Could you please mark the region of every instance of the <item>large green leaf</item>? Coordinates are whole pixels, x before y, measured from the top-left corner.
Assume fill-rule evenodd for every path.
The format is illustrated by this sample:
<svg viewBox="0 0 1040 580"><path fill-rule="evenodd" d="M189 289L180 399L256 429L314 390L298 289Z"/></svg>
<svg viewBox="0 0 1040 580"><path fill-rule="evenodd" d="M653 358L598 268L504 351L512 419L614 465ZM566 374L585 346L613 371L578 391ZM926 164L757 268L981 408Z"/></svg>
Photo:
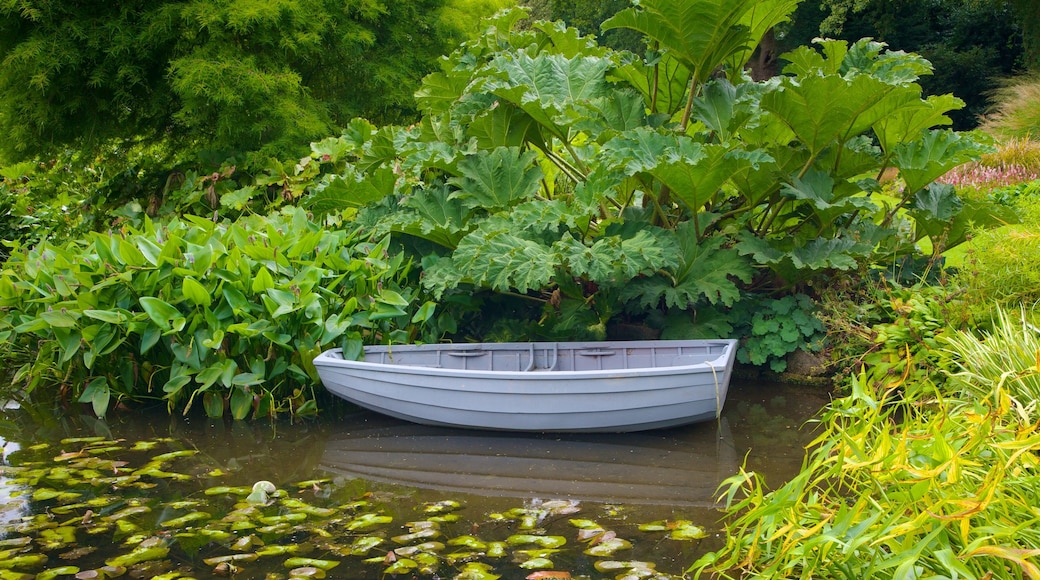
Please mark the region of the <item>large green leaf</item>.
<svg viewBox="0 0 1040 580"><path fill-rule="evenodd" d="M694 74L694 81L699 84L705 82L712 73L734 55L753 48L757 41L751 37L748 25L748 13L758 4L760 0L641 0L638 5L621 11L603 23L603 29L628 28L639 31L658 43L660 49L669 52Z"/></svg>
<svg viewBox="0 0 1040 580"><path fill-rule="evenodd" d="M463 205L471 210L478 208L492 212L508 208L535 195L538 190L543 173L535 162L537 155L534 151L522 151L518 148L507 148L501 147L489 151L481 151L460 161L457 167L462 175L449 181L458 188L448 199L460 199Z"/></svg>
<svg viewBox="0 0 1040 580"><path fill-rule="evenodd" d="M873 128L882 149L887 153L893 153L898 145L911 141L919 137L923 131L938 126L950 125L953 121L945 114L950 111L963 108L964 102L949 93L941 96L930 96L926 99L914 103L910 103L896 111L878 120Z"/></svg>
<svg viewBox="0 0 1040 580"><path fill-rule="evenodd" d="M687 208L694 212L698 211L732 178L748 170L760 162L768 162L772 159L759 152L750 152L719 144L710 144L702 147L703 154L697 160L691 160L682 155L668 154L659 165L648 172L670 188L674 196L685 204Z"/></svg>
<svg viewBox="0 0 1040 580"><path fill-rule="evenodd" d="M548 285L556 266L556 258L547 246L521 237L509 231L479 229L462 239L452 258L455 267L461 276L461 280L500 291L514 290L519 292L540 289Z"/></svg>
<svg viewBox="0 0 1040 580"><path fill-rule="evenodd" d="M813 159L835 143L840 144L865 131L885 116L905 106L918 102L919 89L888 84L868 75L859 75L849 80L837 75L822 76L809 75L796 80L791 78L785 79L778 90L770 91L763 96L761 103L762 108L775 114L799 139L809 151Z"/></svg>
<svg viewBox="0 0 1040 580"><path fill-rule="evenodd" d="M836 182L830 174L816 169L810 169L804 176L794 178L791 183L782 185L781 193L789 198L809 202L814 212L825 225L840 215L849 212L862 209L873 210L876 206L870 199L862 195L844 195L838 192L843 189L853 193L862 193L859 189L846 183L845 188L836 188Z"/></svg>
<svg viewBox="0 0 1040 580"><path fill-rule="evenodd" d="M622 290L622 297L627 300L635 300L647 308L656 308L663 302L667 308L688 310L703 300L713 304L732 305L740 298L740 291L735 281L751 282L753 271L750 264L733 249L722 247L728 242L724 236L717 236L698 241L691 222L684 222L677 231L681 255L681 265L670 275L659 275L633 280Z"/></svg>
<svg viewBox="0 0 1040 580"><path fill-rule="evenodd" d="M650 114L660 114L670 118L686 104L686 98L692 72L670 53L659 53L654 53L654 61L647 63L640 61L630 63L613 70L608 76L628 83L642 95Z"/></svg>
<svg viewBox="0 0 1040 580"><path fill-rule="evenodd" d="M365 174L361 174L349 166L342 175L334 177L326 184L303 199L301 205L317 215L324 215L345 209L363 207L393 193L396 179L392 169L388 167L378 167Z"/></svg>
<svg viewBox="0 0 1040 580"><path fill-rule="evenodd" d="M579 277L602 284L622 285L639 275L647 275L677 262L673 237L662 231L642 229L629 238L618 235L602 236L589 243L583 243L570 236L565 236L553 245L553 250L559 254L561 263L566 264L571 275Z"/></svg>
<svg viewBox="0 0 1040 580"><path fill-rule="evenodd" d="M534 120L562 140L570 141L565 129L566 121L560 115L575 106L608 95L610 90L605 80L605 73L613 65L607 58L591 56L580 56L569 58L559 54L539 54L531 57L524 49L513 54L497 56L489 65L490 76L484 82L484 89L524 110Z"/></svg>
<svg viewBox="0 0 1040 580"><path fill-rule="evenodd" d="M416 236L430 241L447 248L454 249L465 233L465 210L460 200L451 196L454 191L442 185L428 188L418 188L401 202L405 209L395 212L386 217L386 222L391 230Z"/></svg>
<svg viewBox="0 0 1040 580"><path fill-rule="evenodd" d="M916 140L899 145L894 152L893 165L898 168L905 183L906 194L914 194L955 167L976 159L983 154L991 150L989 146L969 134L959 133L948 130L932 130L924 133Z"/></svg>

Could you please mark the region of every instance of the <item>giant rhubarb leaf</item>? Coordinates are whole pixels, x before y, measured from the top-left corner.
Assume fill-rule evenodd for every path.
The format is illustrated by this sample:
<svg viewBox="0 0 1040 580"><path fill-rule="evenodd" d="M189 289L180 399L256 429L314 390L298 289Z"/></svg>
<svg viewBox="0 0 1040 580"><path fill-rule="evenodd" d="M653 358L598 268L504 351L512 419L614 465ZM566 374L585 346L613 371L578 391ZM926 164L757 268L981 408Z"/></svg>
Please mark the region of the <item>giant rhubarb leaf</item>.
<svg viewBox="0 0 1040 580"><path fill-rule="evenodd" d="M636 300L648 308L657 308L662 300L668 308L689 309L702 300L715 304L731 305L739 299L739 288L736 281L747 283L751 282L753 271L750 264L733 249L723 247L727 239L721 235L698 241L693 230L692 223L686 222L677 229L681 255L681 264L669 277L661 274L634 280L623 289L623 299Z"/></svg>
<svg viewBox="0 0 1040 580"><path fill-rule="evenodd" d="M535 161L537 154L532 151L523 152L518 148L505 148L501 147L489 151L480 151L467 157L457 164L461 177L451 179L450 183L459 188L451 197L460 199L465 207L472 209L480 208L491 212L506 209L535 195L538 190L543 173Z"/></svg>
<svg viewBox="0 0 1040 580"><path fill-rule="evenodd" d="M490 76L484 81L484 89L524 110L533 119L560 139L570 141L565 128L567 121L560 115L579 104L608 95L610 91L605 79L605 73L613 64L605 57L579 56L568 58L559 54L549 54L543 53L532 56L522 50L510 55L497 56L489 65Z"/></svg>
<svg viewBox="0 0 1040 580"><path fill-rule="evenodd" d="M898 168L905 183L905 191L910 194L917 192L953 168L957 166L976 159L984 153L992 150L989 146L974 139L971 135L947 130L932 130L924 133L915 141L902 144L896 148L893 163Z"/></svg>
<svg viewBox="0 0 1040 580"><path fill-rule="evenodd" d="M760 0L641 0L637 6L623 10L603 23L603 29L630 28L641 32L658 43L661 49L670 53L694 74L694 81L698 84L705 82L713 72L734 54L742 52L754 43L745 22L748 12L758 4Z"/></svg>

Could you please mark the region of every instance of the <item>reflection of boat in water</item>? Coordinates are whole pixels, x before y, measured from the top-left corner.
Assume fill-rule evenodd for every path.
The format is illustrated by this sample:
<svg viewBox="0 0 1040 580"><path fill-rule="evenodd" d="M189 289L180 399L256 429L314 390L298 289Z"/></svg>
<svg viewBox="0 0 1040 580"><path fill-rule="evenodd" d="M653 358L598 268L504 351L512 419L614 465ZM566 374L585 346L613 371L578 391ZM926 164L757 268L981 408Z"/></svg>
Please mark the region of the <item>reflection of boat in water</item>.
<svg viewBox="0 0 1040 580"><path fill-rule="evenodd" d="M725 418L717 423L709 423L657 434L571 434L563 435L480 432L405 424L389 428L367 430L329 437L320 468L344 476L401 485L488 496L552 499L580 499L589 501L713 507L718 485L740 467Z"/></svg>

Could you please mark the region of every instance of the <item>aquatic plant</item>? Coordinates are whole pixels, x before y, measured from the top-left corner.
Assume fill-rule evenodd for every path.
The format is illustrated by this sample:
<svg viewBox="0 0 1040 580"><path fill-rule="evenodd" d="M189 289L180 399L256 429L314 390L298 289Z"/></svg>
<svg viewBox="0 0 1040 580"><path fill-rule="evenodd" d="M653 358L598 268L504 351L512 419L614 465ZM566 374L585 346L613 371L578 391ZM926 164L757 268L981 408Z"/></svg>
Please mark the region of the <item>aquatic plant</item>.
<svg viewBox="0 0 1040 580"><path fill-rule="evenodd" d="M268 572L281 578L368 577L375 575L417 575L491 580L500 576L562 580L594 568L606 574L665 579L677 578L651 562L632 558L635 543L677 545L705 537L704 529L688 521L659 520L640 525L617 515L618 506L586 506L570 500L531 501L512 509L466 518L466 504L452 498L406 505L400 496L380 500L375 493L348 494L355 486L325 477L276 486L269 481L248 485L202 485L186 473L199 471L197 451L168 438L133 443L101 437L81 437L34 445L9 457L12 465L0 466L0 485L12 487L31 504L33 514L0 526L0 578L17 580L79 574L84 578L110 578L122 575L168 579L214 574L259 577ZM214 472L205 482L224 476Z"/></svg>

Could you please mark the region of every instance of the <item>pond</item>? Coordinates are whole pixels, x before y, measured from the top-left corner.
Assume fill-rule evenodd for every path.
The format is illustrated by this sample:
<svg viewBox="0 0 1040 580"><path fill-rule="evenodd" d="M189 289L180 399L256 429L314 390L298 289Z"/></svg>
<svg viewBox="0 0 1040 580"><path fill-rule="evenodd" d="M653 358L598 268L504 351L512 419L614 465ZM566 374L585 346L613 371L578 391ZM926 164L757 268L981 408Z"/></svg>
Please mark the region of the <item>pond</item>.
<svg viewBox="0 0 1040 580"><path fill-rule="evenodd" d="M775 485L796 474L812 432L804 423L826 402L828 393L806 387L734 382L721 422L644 433L580 435L540 434L522 435L423 427L344 407L331 410L320 420L291 423L233 422L172 418L164 414L115 413L106 421L75 414L44 420L17 409L5 412L0 469L0 579L78 577L193 578L370 578L383 576L480 579L502 578L639 578L679 576L701 553L718 545L721 522L715 499L718 484L745 464Z"/></svg>

